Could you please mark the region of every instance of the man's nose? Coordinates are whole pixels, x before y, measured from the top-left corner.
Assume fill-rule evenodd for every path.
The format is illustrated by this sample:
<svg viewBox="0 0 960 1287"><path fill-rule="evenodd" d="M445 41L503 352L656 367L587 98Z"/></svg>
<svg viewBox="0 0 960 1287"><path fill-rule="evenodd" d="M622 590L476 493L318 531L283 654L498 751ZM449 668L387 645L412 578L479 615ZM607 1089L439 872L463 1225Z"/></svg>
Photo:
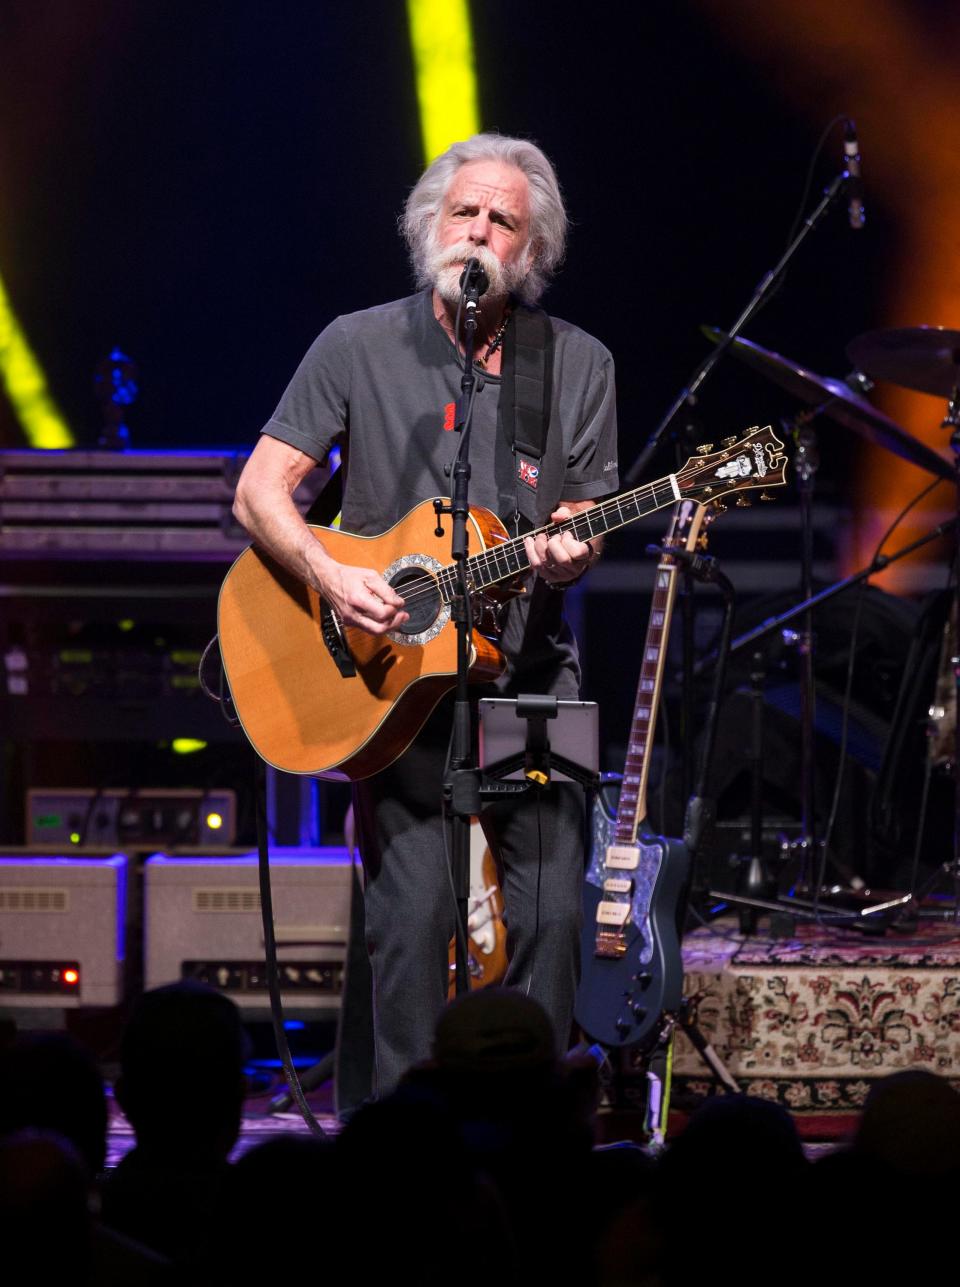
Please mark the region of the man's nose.
<svg viewBox="0 0 960 1287"><path fill-rule="evenodd" d="M477 216L471 223L468 232L468 236L471 242L480 245L486 245L489 239L489 220L482 216Z"/></svg>

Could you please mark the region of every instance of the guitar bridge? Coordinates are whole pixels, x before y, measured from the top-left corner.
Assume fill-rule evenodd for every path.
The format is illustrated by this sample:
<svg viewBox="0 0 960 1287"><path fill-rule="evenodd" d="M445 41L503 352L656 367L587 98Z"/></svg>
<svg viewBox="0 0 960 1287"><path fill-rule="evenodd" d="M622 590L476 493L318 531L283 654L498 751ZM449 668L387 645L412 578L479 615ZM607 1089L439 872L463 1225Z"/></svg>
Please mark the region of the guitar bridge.
<svg viewBox="0 0 960 1287"><path fill-rule="evenodd" d="M596 937L595 953L596 957L616 959L623 957L626 953L627 947L623 932L613 932L599 928Z"/></svg>
<svg viewBox="0 0 960 1287"><path fill-rule="evenodd" d="M322 638L342 678L356 677L356 669L339 620L335 612L325 600L320 600L320 617Z"/></svg>

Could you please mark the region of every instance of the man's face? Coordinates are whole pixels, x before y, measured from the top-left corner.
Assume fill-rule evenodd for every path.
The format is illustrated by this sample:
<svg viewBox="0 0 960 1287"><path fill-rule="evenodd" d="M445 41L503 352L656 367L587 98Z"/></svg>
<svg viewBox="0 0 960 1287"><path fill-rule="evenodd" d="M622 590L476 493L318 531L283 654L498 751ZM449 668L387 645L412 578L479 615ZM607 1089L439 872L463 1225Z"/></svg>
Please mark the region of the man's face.
<svg viewBox="0 0 960 1287"><path fill-rule="evenodd" d="M431 230L428 264L435 286L442 298L454 304L460 296L459 277L468 258L477 257L489 279L488 294L495 298L506 296L522 282L529 268L530 258L529 234L530 208L528 179L519 168L497 161L475 161L462 166L452 180Z"/></svg>

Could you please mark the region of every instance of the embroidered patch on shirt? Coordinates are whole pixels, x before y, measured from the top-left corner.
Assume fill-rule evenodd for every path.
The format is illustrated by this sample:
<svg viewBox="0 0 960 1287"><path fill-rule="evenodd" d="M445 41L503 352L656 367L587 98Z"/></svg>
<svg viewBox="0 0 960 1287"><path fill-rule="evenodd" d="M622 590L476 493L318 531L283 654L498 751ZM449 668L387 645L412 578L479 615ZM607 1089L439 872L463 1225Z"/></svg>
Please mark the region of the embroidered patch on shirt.
<svg viewBox="0 0 960 1287"><path fill-rule="evenodd" d="M456 402L450 402L444 405L444 418L442 427L444 431L451 431L455 428Z"/></svg>
<svg viewBox="0 0 960 1287"><path fill-rule="evenodd" d="M518 460L518 475L519 481L531 488L531 490L536 490L538 482L539 472L539 466L523 459Z"/></svg>

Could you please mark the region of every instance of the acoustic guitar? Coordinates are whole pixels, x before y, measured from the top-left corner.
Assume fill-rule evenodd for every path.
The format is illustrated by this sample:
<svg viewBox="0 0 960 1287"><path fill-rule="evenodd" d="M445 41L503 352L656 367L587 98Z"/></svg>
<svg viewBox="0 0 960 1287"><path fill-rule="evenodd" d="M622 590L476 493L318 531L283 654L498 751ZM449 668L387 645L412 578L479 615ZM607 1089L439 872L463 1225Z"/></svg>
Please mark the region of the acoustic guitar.
<svg viewBox="0 0 960 1287"><path fill-rule="evenodd" d="M399 630L378 636L343 625L329 603L266 553L252 545L237 558L222 584L218 608L218 631L225 672L239 721L258 755L282 771L330 779L359 780L384 769L410 745L440 698L456 684L456 634L451 611L458 592L456 569L448 560L449 532L444 533L431 499L416 506L392 528L376 537L362 537L327 528L312 529L336 561L377 571L404 599L410 618ZM566 531L583 541L625 526L681 499L710 502L730 493L785 484L786 460L782 443L768 425L689 459L680 471L603 501L565 521L537 529L551 535ZM490 681L502 672L505 660L493 639L496 610L504 595L523 593L517 579L530 568L522 538L512 538L494 513L472 508L467 529L475 552L464 565L474 613L471 681Z"/></svg>
<svg viewBox="0 0 960 1287"><path fill-rule="evenodd" d="M651 835L646 820L646 791L677 579L677 562L665 552L657 568L624 769L615 808L611 808L608 783L600 792L592 817L592 849L584 889L581 978L575 1005L575 1019L590 1039L608 1047L643 1046L658 1037L663 1012L677 1009L681 1001L683 972L678 917L679 905L689 872L689 857L684 842ZM662 548L694 550L699 542L706 507L687 500L678 503Z"/></svg>

